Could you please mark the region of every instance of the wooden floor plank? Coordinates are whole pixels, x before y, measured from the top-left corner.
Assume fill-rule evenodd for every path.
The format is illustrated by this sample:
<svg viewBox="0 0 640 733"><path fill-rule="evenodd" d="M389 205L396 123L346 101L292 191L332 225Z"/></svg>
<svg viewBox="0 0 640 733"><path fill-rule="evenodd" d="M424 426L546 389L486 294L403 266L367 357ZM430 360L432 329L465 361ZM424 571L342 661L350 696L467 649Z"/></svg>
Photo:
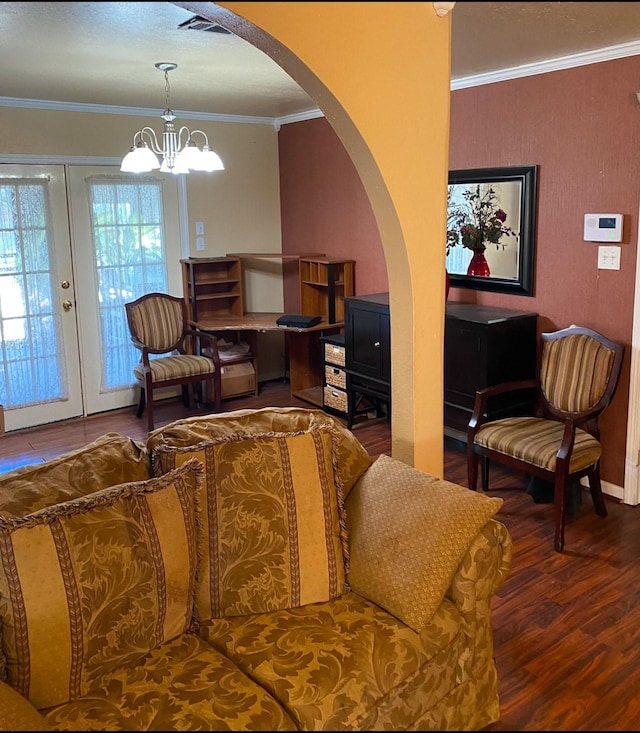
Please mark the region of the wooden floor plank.
<svg viewBox="0 0 640 733"><path fill-rule="evenodd" d="M609 515L605 520L595 515L589 492L583 492L581 504L566 526L566 551L561 554L553 551L554 515L552 504L535 504L527 492L528 478L498 466L492 466L490 494L504 499L497 517L510 531L514 545L512 570L493 600L494 639L502 718L487 731L581 730L640 730L640 507L629 507L612 498L606 498ZM0 438L0 473L19 465L46 460L83 445L108 432L121 433L142 441L146 440L146 420L137 419L134 408L7 434ZM261 385L260 395L223 401L223 411L272 406L311 406L290 396L288 383L279 381ZM384 418L358 422L352 430L372 456L391 453L390 425ZM463 445L446 439L444 478L466 487L466 467ZM161 403L155 411L157 428L185 416L207 413L206 409L186 411L178 399Z"/></svg>

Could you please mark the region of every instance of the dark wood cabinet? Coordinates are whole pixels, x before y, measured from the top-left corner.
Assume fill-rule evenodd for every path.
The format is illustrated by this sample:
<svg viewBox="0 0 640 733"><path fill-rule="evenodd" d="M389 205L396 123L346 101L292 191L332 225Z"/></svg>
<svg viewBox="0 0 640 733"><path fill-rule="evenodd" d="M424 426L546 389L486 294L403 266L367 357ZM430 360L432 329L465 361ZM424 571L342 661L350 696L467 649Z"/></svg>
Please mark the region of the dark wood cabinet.
<svg viewBox="0 0 640 733"><path fill-rule="evenodd" d="M476 390L508 381L534 378L536 370L537 330L537 313L471 304L451 303L446 306L444 349L444 435L466 442L466 429L473 410ZM488 417L495 419L520 414L533 408L534 392L527 390L513 394L496 397L488 404Z"/></svg>
<svg viewBox="0 0 640 733"><path fill-rule="evenodd" d="M383 408L386 404L388 416L391 408L391 356L389 299L388 292L345 298L345 364L348 406L348 428L352 425L356 414L375 408L378 417L384 414Z"/></svg>

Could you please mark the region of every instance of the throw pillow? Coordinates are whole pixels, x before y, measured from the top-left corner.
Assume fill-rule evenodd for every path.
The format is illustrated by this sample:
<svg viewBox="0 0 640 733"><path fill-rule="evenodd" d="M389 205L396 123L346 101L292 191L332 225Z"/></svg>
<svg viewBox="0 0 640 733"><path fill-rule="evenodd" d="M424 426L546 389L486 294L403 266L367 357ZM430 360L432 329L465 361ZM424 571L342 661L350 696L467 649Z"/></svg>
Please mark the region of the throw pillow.
<svg viewBox="0 0 640 733"><path fill-rule="evenodd" d="M131 438L112 432L101 436L83 447L66 453L48 461L18 468L0 476L0 517L24 516L48 506L66 501L109 487L128 482L146 480L151 476L149 456L145 445Z"/></svg>
<svg viewBox="0 0 640 733"><path fill-rule="evenodd" d="M416 631L425 627L441 603L457 569L476 534L502 505L503 499L483 495L447 481L441 480L383 454L372 465L357 482L346 502L346 519L350 548L350 563L348 582L352 590L384 608Z"/></svg>
<svg viewBox="0 0 640 733"><path fill-rule="evenodd" d="M22 518L0 518L0 623L8 683L40 709L77 699L99 684L100 677L113 668L129 664L169 640L194 627L194 599L197 563L197 495L202 482L202 467L194 460L161 478L123 484L38 511Z"/></svg>
<svg viewBox="0 0 640 733"><path fill-rule="evenodd" d="M297 407L267 407L256 409L241 409L223 413L218 413L182 418L157 429L149 434L146 445L150 455L161 445L186 447L217 439L227 435L243 435L247 437L254 434L261 435L268 433L300 432L321 426L329 426L335 430L338 437L337 452L337 471L340 478L345 499L357 480L371 463L372 458L351 430L341 423L339 419L321 410Z"/></svg>
<svg viewBox="0 0 640 733"><path fill-rule="evenodd" d="M294 433L237 434L187 447L160 446L151 454L154 473L160 474L195 456L205 467L205 498L202 512L204 531L201 573L197 591L198 616L201 620L286 609L335 598L344 592L346 542L342 512L341 486L335 470L336 437L331 427L322 427Z"/></svg>

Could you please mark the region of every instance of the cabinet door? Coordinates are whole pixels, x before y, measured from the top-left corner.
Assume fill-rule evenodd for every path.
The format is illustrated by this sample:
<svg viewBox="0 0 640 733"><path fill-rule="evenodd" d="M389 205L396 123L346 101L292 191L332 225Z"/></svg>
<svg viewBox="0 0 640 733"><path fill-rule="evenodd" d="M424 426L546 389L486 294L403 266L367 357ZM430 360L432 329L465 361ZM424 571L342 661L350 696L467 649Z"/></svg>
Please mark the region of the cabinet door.
<svg viewBox="0 0 640 733"><path fill-rule="evenodd" d="M447 320L445 328L444 373L445 399L472 409L476 390L487 386L486 351L486 332L459 322Z"/></svg>
<svg viewBox="0 0 640 733"><path fill-rule="evenodd" d="M390 381L390 358L389 343L390 321L388 313L382 313L377 310L359 306L348 302L346 317L346 348L347 368L362 375L381 380Z"/></svg>

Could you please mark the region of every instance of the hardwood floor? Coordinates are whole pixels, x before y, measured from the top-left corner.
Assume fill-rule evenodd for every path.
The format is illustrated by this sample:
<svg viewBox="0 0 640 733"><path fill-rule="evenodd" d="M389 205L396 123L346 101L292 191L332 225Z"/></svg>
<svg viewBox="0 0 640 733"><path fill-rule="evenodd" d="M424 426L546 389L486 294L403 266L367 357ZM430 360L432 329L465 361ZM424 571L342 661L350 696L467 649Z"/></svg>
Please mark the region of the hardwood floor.
<svg viewBox="0 0 640 733"><path fill-rule="evenodd" d="M582 493L582 502L566 529L566 551L561 554L553 551L553 505L534 503L527 491L527 478L492 465L492 494L505 499L497 518L508 527L514 542L512 571L494 599L493 623L502 717L488 731L593 730L640 730L640 507L629 507L613 499L607 500L609 516L603 520L595 515L589 494ZM107 432L118 432L143 441L146 437L146 421L137 419L133 408L7 434L0 438L0 472L49 459L80 446ZM289 396L289 384L274 382L261 385L260 395L223 401L223 411L268 406L310 406ZM386 420L369 420L354 425L353 431L372 456L391 452L390 428ZM459 444L446 441L444 478L466 486L466 462ZM197 411L185 411L178 399L157 406L156 427Z"/></svg>

